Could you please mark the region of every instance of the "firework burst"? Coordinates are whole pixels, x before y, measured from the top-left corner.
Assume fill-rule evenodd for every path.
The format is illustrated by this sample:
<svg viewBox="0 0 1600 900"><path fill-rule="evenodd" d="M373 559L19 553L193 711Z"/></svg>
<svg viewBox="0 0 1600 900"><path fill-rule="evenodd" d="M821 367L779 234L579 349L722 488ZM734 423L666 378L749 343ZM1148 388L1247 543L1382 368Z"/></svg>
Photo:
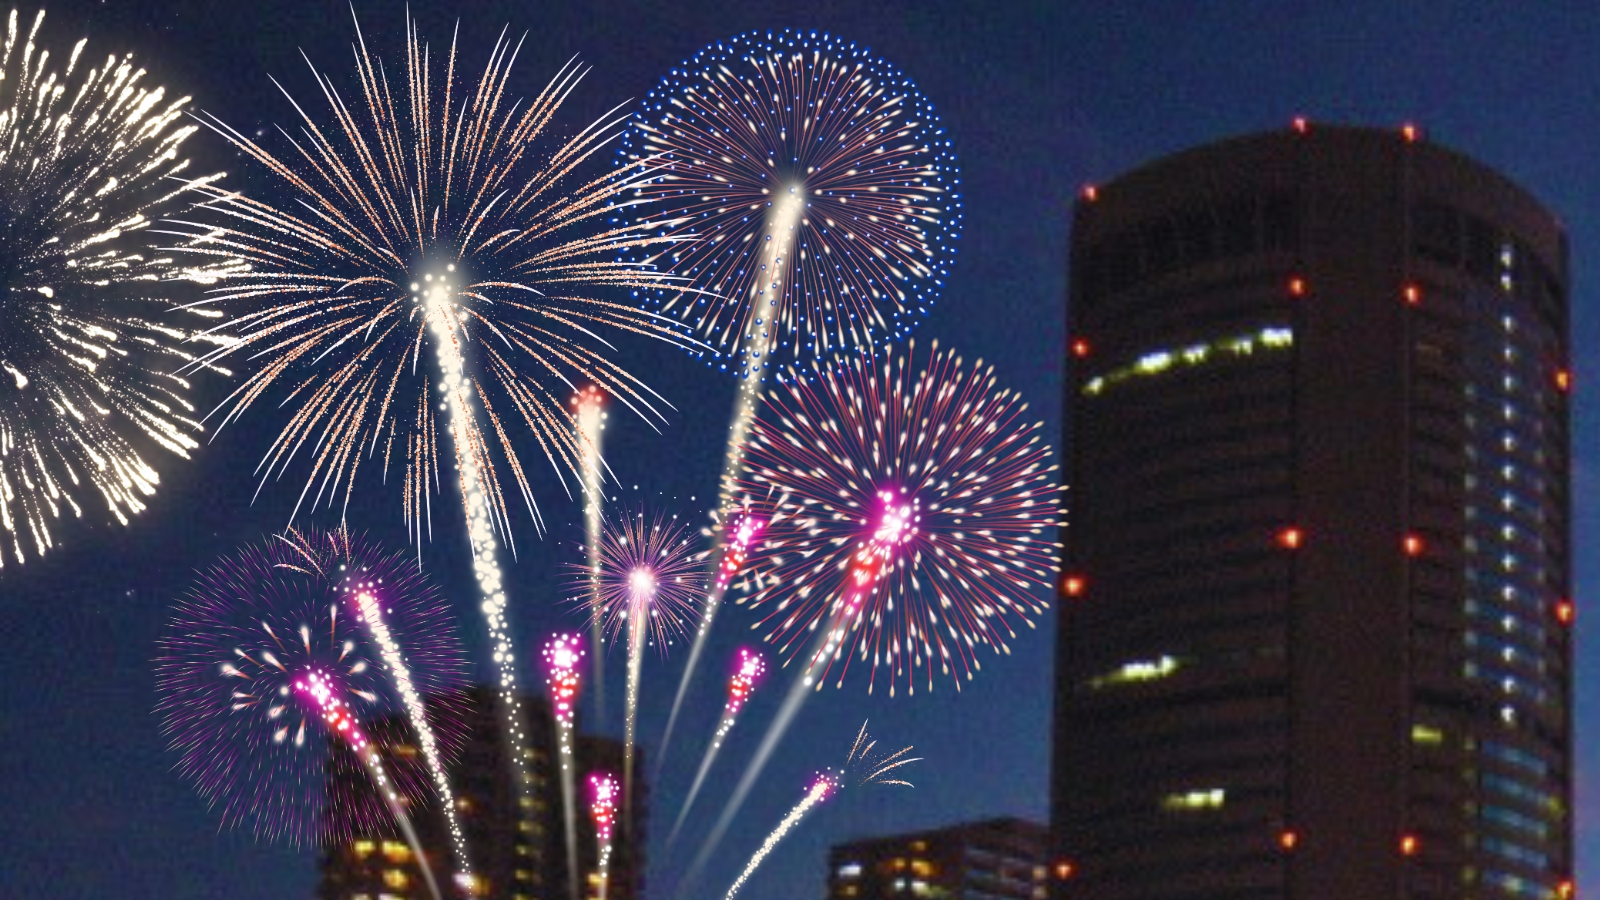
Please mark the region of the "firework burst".
<svg viewBox="0 0 1600 900"><path fill-rule="evenodd" d="M748 878L788 832L813 808L823 800L836 794L852 781L858 787L870 785L897 785L911 787L911 783L893 775L898 768L921 759L906 757L912 748L908 746L896 752L874 756L875 741L867 734L865 722L841 770L820 773L813 781L802 801L793 808L752 857L744 870L726 894L727 900L731 900Z"/></svg>
<svg viewBox="0 0 1600 900"><path fill-rule="evenodd" d="M962 221L955 155L932 106L902 72L866 49L824 33L786 30L748 33L711 45L669 73L647 97L618 154L625 167L648 161L654 169L634 190L640 220L681 241L662 247L639 248L635 257L700 289L698 293L671 286L647 291L662 312L688 325L714 349L707 361L743 378L736 398L714 524L719 539L711 557L718 566L728 549L727 520L751 424L760 410L766 377L778 362L852 349L864 350L904 336L927 313L946 281ZM720 579L707 596L704 625L690 653L662 739L662 760L726 585Z"/></svg>
<svg viewBox="0 0 1600 900"><path fill-rule="evenodd" d="M35 43L45 15L41 10L23 32L12 8L0 57L0 380L0 525L7 539L0 547L0 565L41 555L55 544L51 526L66 512L127 522L156 490L160 474L148 458L155 447L187 459L202 429L185 397L190 384L172 372L194 360L180 345L193 335L167 295L172 281L209 277L146 248L141 238L154 219L183 208L167 178L183 176L190 164L178 154L196 127L182 124L188 97L172 99L127 57L84 58L86 41L80 39L63 61Z"/></svg>
<svg viewBox="0 0 1600 900"><path fill-rule="evenodd" d="M851 347L868 347L905 336L941 291L960 226L959 173L938 116L910 79L870 51L826 34L788 30L747 33L708 47L667 75L647 98L620 154L625 165L652 160L655 172L634 189L645 219L688 241L653 250L650 262L685 276L708 293L658 290L661 310L691 325L741 376L760 376L776 356L813 356Z"/></svg>
<svg viewBox="0 0 1600 900"><path fill-rule="evenodd" d="M392 456L402 458L402 511L419 544L441 475L458 483L499 681L517 787L525 795L532 778L497 549L512 533L513 492L520 494L534 525L543 530L527 469L512 432L530 436L565 485L565 472L580 473L584 450L574 418L557 394L589 382L650 420L660 420L656 396L600 350L596 328L619 329L671 341L688 339L667 319L603 297L671 279L610 259L662 240L638 226L607 228L597 223L649 168L578 181L573 175L615 136L623 118L608 115L560 140L551 135L557 111L586 71L569 63L527 103L507 95L516 45L498 39L476 84L460 91L454 40L442 66L407 18L404 63L389 69L375 61L356 28L357 104L348 106L329 78L311 69L334 121L321 124L299 105L300 135L281 134L291 151L282 158L213 117L207 124L276 177L295 202L283 206L203 187L208 215L174 224L188 253L244 261L202 305L234 313L216 328L238 340L204 359L246 354L255 369L222 406L221 428L264 397L276 396L289 417L257 468L263 484L282 475L297 455L310 469L297 506L348 500L364 460L386 483ZM440 432L449 434L450 452L441 451ZM388 72L404 73L396 91Z"/></svg>
<svg viewBox="0 0 1600 900"><path fill-rule="evenodd" d="M631 791L636 719L643 649L652 643L663 656L672 642L684 636L696 613L704 582L700 559L685 524L675 516L647 518L642 511L620 516L605 523L595 562L583 568L574 586L584 592L579 602L592 605L602 619L610 642L627 641L628 667L626 706L624 789Z"/></svg>
<svg viewBox="0 0 1600 900"><path fill-rule="evenodd" d="M997 389L991 367L971 366L937 344L920 370L914 342L903 352L883 351L876 360L853 359L790 373L786 392L773 400L753 431L744 486L769 523L750 579L755 588L741 601L768 614L757 626L792 659L804 651L806 636L820 630L823 644L807 661L807 675L820 681L839 660L841 685L853 657L867 666L869 691L880 671L888 675L891 696L898 680L913 692L919 671L931 690L936 672L950 676L957 687L979 669L978 647L1009 654L1015 621L1028 625L1043 611L1059 553L1053 534L1061 515L1052 448L1040 439L1042 424L1025 422L1026 406L1013 391Z"/></svg>
<svg viewBox="0 0 1600 900"><path fill-rule="evenodd" d="M248 548L203 572L187 596L178 601L161 643L157 671L158 709L172 749L180 755L178 768L230 827L246 826L259 837L326 846L382 830L392 821L388 794L411 806L450 796L442 772L465 742L460 695L469 668L441 597L404 553L386 554L361 538L309 533L291 535ZM390 756L385 749L397 742L423 746L423 757ZM385 774L373 770L380 757L388 760Z"/></svg>

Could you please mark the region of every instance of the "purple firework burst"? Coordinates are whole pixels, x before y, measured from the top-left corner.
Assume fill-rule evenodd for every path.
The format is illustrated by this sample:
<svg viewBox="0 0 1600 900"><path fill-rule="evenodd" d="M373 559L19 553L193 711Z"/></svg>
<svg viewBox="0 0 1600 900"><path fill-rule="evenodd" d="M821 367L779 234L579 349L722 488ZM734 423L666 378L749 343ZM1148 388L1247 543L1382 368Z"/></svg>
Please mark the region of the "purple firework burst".
<svg viewBox="0 0 1600 900"><path fill-rule="evenodd" d="M351 733L377 745L394 789L411 805L432 803L434 790L396 675L385 662L385 644L398 649L443 759L454 759L463 747L467 660L442 596L405 552L387 553L371 541L342 532L293 531L244 549L202 572L186 596L178 600L160 645L157 666L158 711L171 747L180 757L177 767L229 827L247 826L258 838L324 846L349 840L356 834L393 831L392 816L352 747ZM297 687L315 674L340 703L344 718L337 721ZM381 622L362 613L381 608Z"/></svg>

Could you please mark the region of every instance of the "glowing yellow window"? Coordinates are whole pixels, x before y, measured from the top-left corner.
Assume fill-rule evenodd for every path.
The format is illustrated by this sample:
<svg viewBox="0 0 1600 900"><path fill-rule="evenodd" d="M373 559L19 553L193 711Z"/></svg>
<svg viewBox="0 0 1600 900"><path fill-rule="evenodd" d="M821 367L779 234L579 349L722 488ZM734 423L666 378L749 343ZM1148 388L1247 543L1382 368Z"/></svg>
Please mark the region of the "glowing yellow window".
<svg viewBox="0 0 1600 900"><path fill-rule="evenodd" d="M384 884L388 887L396 889L403 889L407 887L409 883L409 879L405 871L398 869L385 869L383 873L383 878Z"/></svg>
<svg viewBox="0 0 1600 900"><path fill-rule="evenodd" d="M929 861L922 859L914 859L911 864L911 870L914 875L923 877L927 877L933 874L933 866Z"/></svg>
<svg viewBox="0 0 1600 900"><path fill-rule="evenodd" d="M388 861L395 864L402 864L410 861L412 857L411 849L404 843L385 839L382 844L382 853Z"/></svg>
<svg viewBox="0 0 1600 900"><path fill-rule="evenodd" d="M353 843L352 849L357 858L364 858L372 853L374 849L374 842L370 840L358 840Z"/></svg>

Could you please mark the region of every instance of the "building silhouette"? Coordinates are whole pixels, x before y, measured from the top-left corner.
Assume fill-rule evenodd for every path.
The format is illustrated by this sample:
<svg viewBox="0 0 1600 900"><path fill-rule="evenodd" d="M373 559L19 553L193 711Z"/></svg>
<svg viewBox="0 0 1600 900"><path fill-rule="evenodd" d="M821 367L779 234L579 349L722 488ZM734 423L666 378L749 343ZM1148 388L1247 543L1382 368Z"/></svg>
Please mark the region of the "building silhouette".
<svg viewBox="0 0 1600 900"><path fill-rule="evenodd" d="M1078 900L1490 898L1559 899L1573 895L1570 499L1567 247L1560 223L1504 176L1404 130L1322 127L1297 120L1292 128L1189 150L1084 192L1074 215L1066 400L1071 520L1062 575L1052 787L1054 897Z"/></svg>
<svg viewBox="0 0 1600 900"><path fill-rule="evenodd" d="M831 847L829 857L828 900L889 900L893 898L938 898L942 900L1040 900L1047 895L1048 830L1043 826L1017 818L997 818L928 831L867 839Z"/></svg>
<svg viewBox="0 0 1600 900"><path fill-rule="evenodd" d="M548 702L542 697L521 697L527 723L530 790L526 799L518 796L503 734L498 691L478 686L463 699L468 736L464 750L450 770L458 817L465 835L476 881L468 893L452 882L453 858L444 816L440 809L411 810L412 823L442 893L448 898L483 897L499 900L571 900L557 744ZM421 900L430 896L412 851L396 828L385 832L359 836L349 844L326 849L322 858L318 900ZM599 897L595 835L587 810L587 775L600 770L621 777L624 749L619 741L580 734L575 740L577 850L580 897L589 900ZM634 836L619 826L610 860L606 900L636 900L643 895L644 845L643 825L647 818L647 791L641 777L633 783ZM399 718L374 721L366 728L386 750L385 766L392 776L426 780L417 770L421 763L408 725ZM352 758L330 760L329 792L370 788L365 771ZM642 748L636 748L636 773L643 771ZM333 753L349 756L348 748L337 744ZM339 783L337 779L358 779L359 786Z"/></svg>

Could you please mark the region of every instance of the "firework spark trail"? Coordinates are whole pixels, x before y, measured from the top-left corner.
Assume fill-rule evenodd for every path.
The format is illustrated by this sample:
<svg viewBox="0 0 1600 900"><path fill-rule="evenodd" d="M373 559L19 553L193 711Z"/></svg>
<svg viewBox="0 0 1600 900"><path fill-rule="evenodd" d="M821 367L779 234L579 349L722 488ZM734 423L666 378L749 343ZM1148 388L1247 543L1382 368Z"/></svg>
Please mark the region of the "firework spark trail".
<svg viewBox="0 0 1600 900"><path fill-rule="evenodd" d="M720 557L715 578L707 593L700 622L684 672L681 677L658 752L655 780L659 782L677 718L706 642L715 612L732 580L741 571L751 545L765 527L765 521L750 515L747 510L738 515L738 523L730 533L718 533L719 549L713 551L712 558Z"/></svg>
<svg viewBox="0 0 1600 900"><path fill-rule="evenodd" d="M836 794L845 787L849 780L854 780L857 786L865 786L870 784L912 786L909 782L899 778L888 777L893 770L921 759L904 756L913 748L908 746L894 753L874 759L871 754L876 742L867 734L865 722L843 766L837 773L830 772L819 775L803 800L791 811L757 851L726 894L726 900L731 900L748 878L777 844L815 805L831 794ZM858 776L852 774L852 767L866 770Z"/></svg>
<svg viewBox="0 0 1600 900"><path fill-rule="evenodd" d="M603 646L604 624L602 612L596 599L598 591L598 572L603 520L604 461L602 454L602 441L606 418L603 393L591 385L574 398L577 422L583 452L581 464L587 561L593 569L591 599L594 604L591 620L591 639L595 647ZM605 705L604 680L604 654L596 653L594 663L593 690L596 728L603 724Z"/></svg>
<svg viewBox="0 0 1600 900"><path fill-rule="evenodd" d="M727 900L731 900L752 873L790 830L816 805L826 798L835 785L829 776L819 776L800 803L790 811L751 858L746 867L729 889L726 895Z"/></svg>
<svg viewBox="0 0 1600 900"><path fill-rule="evenodd" d="M775 610L759 623L787 658L806 661L695 861L694 871L707 861L809 694L819 689L837 662L841 687L852 659L869 668L869 693L881 668L888 673L890 694L901 676L910 692L921 670L931 691L936 669L950 676L958 688L979 669L978 646L1009 655L1013 616L1028 625L1045 607L1044 592L1057 568L1059 545L1049 537L1061 519L1052 449L1022 417L1027 407L1014 392L997 389L992 371L935 346L925 367L917 368L915 342L905 350L885 347L873 361L854 357L785 372L786 390L774 396L754 426L746 453L745 504L768 523L747 579L755 588L741 603Z"/></svg>
<svg viewBox="0 0 1600 900"><path fill-rule="evenodd" d="M364 720L369 749L376 751L398 744L435 743L440 766L457 757L464 743L462 687L469 669L443 600L404 552L387 554L363 539L308 531L293 533L225 559L203 573L189 595L179 601L162 640L157 669L158 709L182 774L194 782L208 804L220 809L224 826L249 825L258 836L328 847L382 831L390 818L387 800L361 788L366 760L331 751L327 737L293 698L304 695L295 682L311 671L319 672L350 717ZM439 785L422 761L393 755L384 780L413 807L429 803ZM381 629L371 627L353 594L377 590L384 611ZM405 679L397 679L387 656L403 647ZM411 701L427 695L426 708Z"/></svg>
<svg viewBox="0 0 1600 900"><path fill-rule="evenodd" d="M470 884L474 879L464 836L458 820L455 801L435 734L427 718L425 705L416 690L398 641L385 620L378 594L384 591L380 580L359 578L360 572L351 574L343 588L347 594L353 592L357 621L364 623L396 685L418 739L446 820L456 860L456 881ZM436 897L437 891L431 872L417 847L417 852ZM408 819L403 824L409 839L415 842ZM303 537L291 531L292 540L304 544ZM400 808L391 795L391 805L397 812ZM369 754L375 763L377 759L375 750Z"/></svg>
<svg viewBox="0 0 1600 900"><path fill-rule="evenodd" d="M598 900L606 900L609 884L609 862L613 847L613 836L618 788L615 778L609 774L598 773L590 775L589 782L592 796L591 815L596 831L598 866Z"/></svg>
<svg viewBox="0 0 1600 900"><path fill-rule="evenodd" d="M661 514L648 521L642 511L607 522L603 530L597 565L577 566L579 576L573 579L573 587L584 593L579 602L592 605L603 616L611 644L622 638L627 642L628 676L625 710L625 756L623 790L631 796L637 708L644 645L653 643L664 656L671 641L685 634L701 593L700 564L684 523Z"/></svg>
<svg viewBox="0 0 1600 900"><path fill-rule="evenodd" d="M552 709L557 731L561 770L561 783L566 845L571 892L575 899L581 894L577 858L577 846L574 749L573 744L573 727L580 681L579 668L584 652L581 640L576 635L558 634L546 643L543 652Z"/></svg>
<svg viewBox="0 0 1600 900"><path fill-rule="evenodd" d="M166 178L188 178L189 161L178 156L197 127L183 124L188 97L172 99L125 55L85 59L86 38L75 43L63 66L55 65L49 49L36 43L46 15L41 9L26 29L19 29L19 10L11 9L0 55L0 381L0 566L41 556L57 543L53 528L64 513L127 524L155 492L161 477L150 455L165 451L187 460L203 428L186 397L191 384L171 372L196 359L182 345L204 331L178 322L168 292L181 281L206 283L230 262L220 258L213 267L186 268L145 246L142 238L155 220L185 208L184 189L167 186ZM218 173L197 179L207 185L222 177ZM228 337L204 338L225 347Z"/></svg>
<svg viewBox="0 0 1600 900"><path fill-rule="evenodd" d="M284 474L298 455L311 468L290 521L304 505L348 505L362 461L373 458L386 484L391 454L403 456L402 513L419 549L425 527L431 537L431 500L454 469L493 653L518 793L530 791L526 727L516 692L516 665L496 549L503 543L514 552L510 492L520 493L536 531L544 532L527 469L510 434L520 419L569 493L565 472L580 473L583 450L573 417L551 391L586 380L656 425L660 397L593 346L602 325L692 347L696 342L669 318L597 296L597 292L657 286L676 279L615 259L618 254L679 239L650 234L655 225L597 226L604 216L631 205L623 194L650 171L651 161L569 187L569 179L615 138L624 119L614 110L571 136L544 146L556 112L586 72L571 62L526 104L506 95L517 47L500 36L476 85L458 99L454 39L442 80L436 80L435 58L407 17L403 91L393 93L385 66L371 57L357 25L358 102L350 107L328 77L310 70L335 119L331 128L295 104L302 126L286 162L213 116L206 124L282 181L298 202L283 209L246 196L196 184L207 203L198 221L170 220L187 254L244 261L199 307L228 307L235 312L214 329L236 341L197 360L209 365L232 354L246 354L256 369L217 409L223 427L279 386L289 418L257 466L261 488ZM423 344L432 344L432 374Z"/></svg>
<svg viewBox="0 0 1600 900"><path fill-rule="evenodd" d="M738 715L754 686L756 680L764 673L765 665L760 655L746 649L741 649L739 664L729 682L728 697L723 716L703 757L702 761L668 839L667 845L670 850L720 749L721 744L736 722Z"/></svg>
<svg viewBox="0 0 1600 900"><path fill-rule="evenodd" d="M367 770L375 788L384 801L411 848L434 900L441 900L437 882L398 795L391 785L376 746L368 740L352 711L336 696L330 678L317 669L311 669L295 680L294 693L308 696L312 706L321 713L330 732L347 742Z"/></svg>
<svg viewBox="0 0 1600 900"><path fill-rule="evenodd" d="M713 527L718 537L710 558L717 566L728 548L721 528L728 517L750 427L762 406L765 379L780 355L795 358L854 348L865 350L905 336L942 291L961 225L960 174L937 114L908 77L866 49L822 33L787 31L747 33L708 47L673 71L648 96L618 155L624 165L651 160L653 175L636 183L642 221L661 226L663 236L689 238L677 245L639 250L641 260L686 278L704 294L669 288L653 292L661 311L689 325L716 350L709 361L740 375ZM682 675L660 750L661 762L725 589L718 585L707 598L705 619Z"/></svg>

